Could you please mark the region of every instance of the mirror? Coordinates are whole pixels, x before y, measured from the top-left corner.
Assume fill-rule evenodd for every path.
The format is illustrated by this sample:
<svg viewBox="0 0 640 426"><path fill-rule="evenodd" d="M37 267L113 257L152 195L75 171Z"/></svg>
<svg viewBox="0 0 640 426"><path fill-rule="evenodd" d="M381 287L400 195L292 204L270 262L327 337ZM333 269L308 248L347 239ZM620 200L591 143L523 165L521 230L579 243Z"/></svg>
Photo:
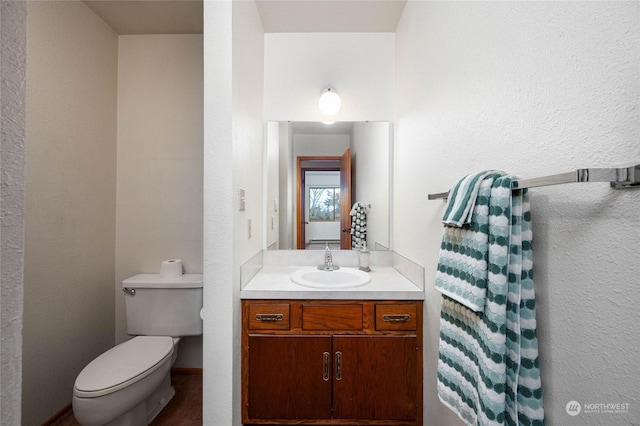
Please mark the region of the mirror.
<svg viewBox="0 0 640 426"><path fill-rule="evenodd" d="M265 135L264 248L270 250L311 249L323 249L328 241L332 249L358 247L364 238L369 250L390 250L392 127L389 122L338 122L331 124L316 122L267 122Z"/></svg>

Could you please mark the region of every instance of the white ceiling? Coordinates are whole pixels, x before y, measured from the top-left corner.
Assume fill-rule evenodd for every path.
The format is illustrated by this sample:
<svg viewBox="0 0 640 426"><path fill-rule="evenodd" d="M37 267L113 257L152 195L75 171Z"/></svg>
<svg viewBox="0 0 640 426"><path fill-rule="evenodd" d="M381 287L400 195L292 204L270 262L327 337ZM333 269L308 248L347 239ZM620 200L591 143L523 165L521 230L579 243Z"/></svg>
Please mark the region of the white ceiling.
<svg viewBox="0 0 640 426"><path fill-rule="evenodd" d="M407 0L255 0L263 23L264 31L268 33L277 32L394 32L406 4ZM123 35L134 34L192 34L203 33L202 0L83 0L83 2L119 34Z"/></svg>
<svg viewBox="0 0 640 426"><path fill-rule="evenodd" d="M88 7L120 35L145 34L201 34L203 30L203 5L202 0L132 0L128 1L112 0L82 0Z"/></svg>
<svg viewBox="0 0 640 426"><path fill-rule="evenodd" d="M399 20L406 4L406 0L255 0L262 20L264 32L395 32Z"/></svg>

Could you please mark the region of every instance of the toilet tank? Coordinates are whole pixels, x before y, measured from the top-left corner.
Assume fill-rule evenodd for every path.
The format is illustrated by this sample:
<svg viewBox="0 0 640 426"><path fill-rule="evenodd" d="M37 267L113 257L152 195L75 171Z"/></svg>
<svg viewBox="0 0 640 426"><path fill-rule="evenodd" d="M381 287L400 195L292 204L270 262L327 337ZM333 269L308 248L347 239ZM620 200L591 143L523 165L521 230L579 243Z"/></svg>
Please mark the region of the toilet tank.
<svg viewBox="0 0 640 426"><path fill-rule="evenodd" d="M157 274L139 274L123 281L122 286L124 291L127 333L131 335L168 336L176 337L194 335L201 335L203 327L200 312L203 303L202 274L185 274L177 278L166 279Z"/></svg>

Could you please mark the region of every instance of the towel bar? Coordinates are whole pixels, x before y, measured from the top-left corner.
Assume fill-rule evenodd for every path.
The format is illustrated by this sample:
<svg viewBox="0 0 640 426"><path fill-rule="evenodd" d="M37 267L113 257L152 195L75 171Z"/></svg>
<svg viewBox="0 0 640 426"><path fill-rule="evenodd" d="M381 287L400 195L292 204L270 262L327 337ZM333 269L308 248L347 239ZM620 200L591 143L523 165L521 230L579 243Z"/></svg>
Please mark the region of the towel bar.
<svg viewBox="0 0 640 426"><path fill-rule="evenodd" d="M512 189L517 189L530 188L568 183L585 182L610 182L611 187L615 189L624 189L640 185L640 163L632 166L613 168L592 168L578 169L574 171L535 178L521 180L512 182ZM448 197L449 191L445 192L428 194L428 200L445 199Z"/></svg>

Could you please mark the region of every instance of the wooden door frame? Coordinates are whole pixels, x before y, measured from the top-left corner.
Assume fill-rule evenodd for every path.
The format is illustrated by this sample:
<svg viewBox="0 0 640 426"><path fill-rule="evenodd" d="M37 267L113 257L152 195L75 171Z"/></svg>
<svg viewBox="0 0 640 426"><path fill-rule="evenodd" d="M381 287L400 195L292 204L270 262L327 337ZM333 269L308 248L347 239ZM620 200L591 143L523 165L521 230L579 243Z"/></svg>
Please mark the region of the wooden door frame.
<svg viewBox="0 0 640 426"><path fill-rule="evenodd" d="M340 167L335 168L323 167L313 168L315 167L302 167L302 163L305 161L339 161L343 156L297 156L296 171L297 175L296 184L296 238L297 242L296 247L298 249L305 249L305 229L304 210L306 205L304 196L305 190L304 173L307 171L340 171Z"/></svg>
<svg viewBox="0 0 640 426"><path fill-rule="evenodd" d="M340 158L340 186L341 190L340 197L340 210L341 214L340 221L340 248L343 250L350 250L352 247L352 234L351 236L352 220L350 214L352 207L352 174L351 151L349 147Z"/></svg>

